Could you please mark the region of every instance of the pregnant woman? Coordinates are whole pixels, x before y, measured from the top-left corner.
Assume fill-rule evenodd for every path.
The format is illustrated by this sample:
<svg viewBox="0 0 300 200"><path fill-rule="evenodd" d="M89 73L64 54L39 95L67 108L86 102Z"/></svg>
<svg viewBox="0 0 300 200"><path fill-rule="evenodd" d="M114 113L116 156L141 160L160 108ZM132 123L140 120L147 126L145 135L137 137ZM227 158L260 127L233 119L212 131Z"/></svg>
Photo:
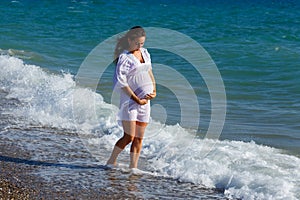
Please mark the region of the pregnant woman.
<svg viewBox="0 0 300 200"><path fill-rule="evenodd" d="M128 31L125 35L118 40L115 50L115 56L116 68L114 76L114 81L115 87L114 89L120 92L120 109L118 115L118 120L122 125L124 133L123 137L118 140L115 145L107 164L110 165L116 166L117 162L116 161L118 156L127 145L131 143L130 156L130 168L137 168L139 158L142 146L142 142L145 130L149 122L150 114L150 100L156 97L156 88L155 81L152 70L150 55L147 50L148 49L143 48L146 38L145 30L139 26L135 26Z"/></svg>

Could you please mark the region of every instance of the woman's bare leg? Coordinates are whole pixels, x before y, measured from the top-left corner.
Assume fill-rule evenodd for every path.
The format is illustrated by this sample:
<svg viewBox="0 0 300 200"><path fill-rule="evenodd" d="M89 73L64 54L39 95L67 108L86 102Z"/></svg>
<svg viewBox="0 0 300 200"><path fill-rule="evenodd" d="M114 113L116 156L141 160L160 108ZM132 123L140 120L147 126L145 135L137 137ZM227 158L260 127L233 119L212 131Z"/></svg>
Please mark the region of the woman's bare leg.
<svg viewBox="0 0 300 200"><path fill-rule="evenodd" d="M134 139L133 140L131 147L130 154L130 163L129 167L132 168L137 168L139 158L142 147L142 143L144 135L145 130L147 125L147 123L141 122L136 122L136 126L135 130L136 130Z"/></svg>
<svg viewBox="0 0 300 200"><path fill-rule="evenodd" d="M122 122L124 133L123 137L119 139L115 145L110 157L106 164L108 164L116 166L117 162L116 161L118 156L123 150L126 146L134 140L134 137L136 130L135 131L136 126L136 122L134 121L122 121Z"/></svg>

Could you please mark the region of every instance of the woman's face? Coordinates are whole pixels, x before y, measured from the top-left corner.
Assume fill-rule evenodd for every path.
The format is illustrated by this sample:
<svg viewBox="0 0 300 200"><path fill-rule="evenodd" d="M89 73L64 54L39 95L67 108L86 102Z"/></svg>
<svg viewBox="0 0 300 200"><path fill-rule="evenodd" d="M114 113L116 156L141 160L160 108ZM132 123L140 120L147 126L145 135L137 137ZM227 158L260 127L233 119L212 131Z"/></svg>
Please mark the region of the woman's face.
<svg viewBox="0 0 300 200"><path fill-rule="evenodd" d="M144 36L140 37L132 40L130 39L128 39L129 45L129 51L134 51L139 50L142 46L143 48L144 42L145 44L146 37Z"/></svg>

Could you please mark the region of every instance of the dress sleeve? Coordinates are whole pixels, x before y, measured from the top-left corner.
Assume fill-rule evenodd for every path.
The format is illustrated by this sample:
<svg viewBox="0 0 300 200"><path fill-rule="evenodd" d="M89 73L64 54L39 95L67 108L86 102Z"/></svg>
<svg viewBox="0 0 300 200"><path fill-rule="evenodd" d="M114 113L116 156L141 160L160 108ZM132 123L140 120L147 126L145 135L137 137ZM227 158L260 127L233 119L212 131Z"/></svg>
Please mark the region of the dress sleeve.
<svg viewBox="0 0 300 200"><path fill-rule="evenodd" d="M122 88L128 86L127 80L127 76L130 68L130 64L128 60L127 56L121 54L118 61L116 68L115 75L115 83L117 88Z"/></svg>

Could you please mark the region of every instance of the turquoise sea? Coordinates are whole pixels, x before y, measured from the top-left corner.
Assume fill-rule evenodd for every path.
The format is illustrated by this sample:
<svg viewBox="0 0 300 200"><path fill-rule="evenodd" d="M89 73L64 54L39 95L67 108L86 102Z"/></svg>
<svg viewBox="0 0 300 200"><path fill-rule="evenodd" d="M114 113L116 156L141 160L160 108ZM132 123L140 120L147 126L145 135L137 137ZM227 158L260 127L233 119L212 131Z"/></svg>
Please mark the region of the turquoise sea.
<svg viewBox="0 0 300 200"><path fill-rule="evenodd" d="M112 103L112 77L114 66L110 64L96 87L88 83L78 86L75 79L82 63L92 50L104 41L137 25L175 31L188 37L202 46L214 62L221 76L226 94L226 116L223 129L218 140L205 138L211 118L212 110L211 95L204 77L199 75L188 60L165 50L151 48L151 35L147 39L150 53L152 57L154 75L164 80L177 90L188 91L182 87L173 73L161 73L160 69L164 65L175 71L188 81L197 98L198 105L186 103L189 111L199 108L200 114L199 126L186 127L181 125L181 118L183 111L175 93L165 85L158 85L157 98L151 102L157 112L153 113L148 135L145 139L142 154L141 169L152 174L141 175L141 180L151 180L148 187L141 181L137 183L138 192L117 188L126 196L145 199L175 197L179 198L236 199L300 199L300 78L300 1L294 0L235 1L231 0L195 1L114 1L71 1L29 0L9 1L5 0L0 2L0 106L1 116L0 137L1 143L10 142L16 144L25 151L32 152L32 160L81 165L89 164L104 165L115 141L122 135L122 131L115 121L116 108ZM105 170L95 176L72 169L62 170L58 166L46 168L36 174L50 182L61 176L64 187L88 186L95 190L108 187L109 181ZM162 180L162 176L173 183L168 190L162 187L155 192L149 188ZM175 36L158 34L161 45ZM190 46L182 41L181 52L190 52ZM126 165L129 148L120 159ZM202 154L205 144L211 147L207 155ZM75 103L81 115L74 115L73 111ZM190 192L180 192L175 196L178 186ZM211 192L199 194L200 188ZM196 187L185 186L181 183L194 184ZM184 120L192 122L196 119L192 117ZM64 182L68 179L72 180L72 184ZM75 147L80 143L83 148ZM158 195L165 192L168 196ZM216 189L212 196L211 189ZM96 73L90 69L89 74ZM103 67L99 61L99 69ZM96 116L90 111L96 111ZM86 151L91 153L87 156Z"/></svg>

